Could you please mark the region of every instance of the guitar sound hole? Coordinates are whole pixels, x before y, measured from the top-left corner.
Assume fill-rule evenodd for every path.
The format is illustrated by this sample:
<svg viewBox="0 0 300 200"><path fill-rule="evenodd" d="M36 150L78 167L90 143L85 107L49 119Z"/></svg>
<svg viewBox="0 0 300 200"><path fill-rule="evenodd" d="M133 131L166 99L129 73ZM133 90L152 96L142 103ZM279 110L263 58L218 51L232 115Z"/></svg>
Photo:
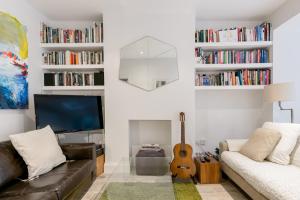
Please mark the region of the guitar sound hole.
<svg viewBox="0 0 300 200"><path fill-rule="evenodd" d="M186 157L187 156L187 152L185 151L180 151L179 155L182 157Z"/></svg>

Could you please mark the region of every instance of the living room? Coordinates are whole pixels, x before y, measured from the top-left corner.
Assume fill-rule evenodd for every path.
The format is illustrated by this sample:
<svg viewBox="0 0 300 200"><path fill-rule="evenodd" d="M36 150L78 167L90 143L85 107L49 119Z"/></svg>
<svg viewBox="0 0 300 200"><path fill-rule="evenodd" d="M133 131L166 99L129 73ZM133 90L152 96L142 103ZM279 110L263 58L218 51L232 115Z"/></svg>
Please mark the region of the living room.
<svg viewBox="0 0 300 200"><path fill-rule="evenodd" d="M1 87L0 110L0 174L0 199L82 199L86 200L149 199L181 200L244 199L299 200L300 172L300 116L298 64L296 47L299 42L300 4L298 0L254 0L250 1L232 0L223 1L217 0L206 1L200 0L183 1L177 0L150 1L142 0L22 0L0 0L0 81Z"/></svg>

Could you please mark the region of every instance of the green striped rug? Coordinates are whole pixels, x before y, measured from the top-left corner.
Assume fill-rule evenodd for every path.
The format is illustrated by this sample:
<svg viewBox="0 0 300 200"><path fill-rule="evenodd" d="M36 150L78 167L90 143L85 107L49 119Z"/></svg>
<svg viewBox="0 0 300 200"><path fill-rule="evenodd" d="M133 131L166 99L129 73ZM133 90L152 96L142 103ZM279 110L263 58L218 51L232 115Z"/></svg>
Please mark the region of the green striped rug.
<svg viewBox="0 0 300 200"><path fill-rule="evenodd" d="M174 200L174 193L176 200L202 200L194 184L192 183L176 183L172 184L168 183L142 183L138 182L134 183L126 182L128 183L110 183L105 190L99 200Z"/></svg>

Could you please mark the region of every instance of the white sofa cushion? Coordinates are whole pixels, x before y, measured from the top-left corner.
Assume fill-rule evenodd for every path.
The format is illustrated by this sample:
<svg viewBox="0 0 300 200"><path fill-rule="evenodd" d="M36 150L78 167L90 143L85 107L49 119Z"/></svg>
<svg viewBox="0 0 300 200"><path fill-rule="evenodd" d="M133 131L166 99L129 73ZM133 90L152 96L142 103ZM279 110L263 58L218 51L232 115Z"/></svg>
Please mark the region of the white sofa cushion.
<svg viewBox="0 0 300 200"><path fill-rule="evenodd" d="M291 164L295 166L300 167L300 138L298 138L298 141L294 150L292 153L291 158Z"/></svg>
<svg viewBox="0 0 300 200"><path fill-rule="evenodd" d="M267 161L261 162L257 162L250 159L237 152L224 151L221 156L222 161L224 162L231 168L248 182L252 186L259 192L269 199L274 200L300 200L300 170L298 167L291 165L281 165Z"/></svg>
<svg viewBox="0 0 300 200"><path fill-rule="evenodd" d="M263 128L267 128L276 130L280 132L281 134L281 138L278 144L273 151L268 157L267 160L274 162L279 164L286 165L290 164L290 155L295 147L297 142L297 138L299 137L300 133L300 124L281 123L277 123L268 122L264 123Z"/></svg>
<svg viewBox="0 0 300 200"><path fill-rule="evenodd" d="M281 133L276 130L264 128L258 128L253 132L249 138L249 139L242 147L240 151L240 153L256 161L263 162L265 159L274 149L281 137Z"/></svg>
<svg viewBox="0 0 300 200"><path fill-rule="evenodd" d="M28 179L31 179L35 177L48 172L60 164L66 161L66 158L61 149L56 139L56 137L50 126L45 127L45 128L29 132L12 135L9 136L14 147L21 156L27 165L28 169Z"/></svg>
<svg viewBox="0 0 300 200"><path fill-rule="evenodd" d="M237 152L240 151L241 147L249 140L247 139L227 139L226 142L228 146L229 151Z"/></svg>

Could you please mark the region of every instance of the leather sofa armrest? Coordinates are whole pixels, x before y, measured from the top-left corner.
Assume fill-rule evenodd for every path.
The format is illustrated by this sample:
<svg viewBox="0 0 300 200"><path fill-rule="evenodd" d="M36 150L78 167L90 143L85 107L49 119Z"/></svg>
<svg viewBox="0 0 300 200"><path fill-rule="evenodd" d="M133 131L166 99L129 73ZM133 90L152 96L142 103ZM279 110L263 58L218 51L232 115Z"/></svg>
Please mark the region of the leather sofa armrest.
<svg viewBox="0 0 300 200"><path fill-rule="evenodd" d="M228 145L226 141L221 142L219 143L220 155L225 151L228 151L229 150Z"/></svg>
<svg viewBox="0 0 300 200"><path fill-rule="evenodd" d="M61 148L67 159L68 160L80 160L87 159L91 160L96 161L96 145L93 143L68 143L66 144L61 144Z"/></svg>

